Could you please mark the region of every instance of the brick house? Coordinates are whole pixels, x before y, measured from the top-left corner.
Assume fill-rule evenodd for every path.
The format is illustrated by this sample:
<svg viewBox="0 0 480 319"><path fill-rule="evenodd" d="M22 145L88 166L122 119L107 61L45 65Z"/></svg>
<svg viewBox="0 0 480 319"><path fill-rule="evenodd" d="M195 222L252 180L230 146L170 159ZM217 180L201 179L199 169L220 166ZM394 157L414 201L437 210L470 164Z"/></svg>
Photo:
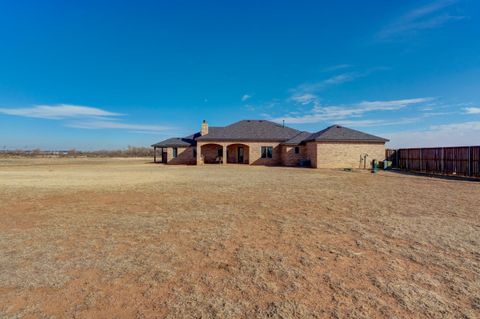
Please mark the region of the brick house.
<svg viewBox="0 0 480 319"><path fill-rule="evenodd" d="M210 127L204 120L199 132L183 138L171 138L152 145L154 149L154 162L159 158L161 163L170 164L188 164L192 165L215 164L242 164L257 165L302 166L317 168L358 168L364 166L364 160L368 164L372 159L381 160L385 159L385 143L389 140L337 125L333 125L323 130L313 133L298 130L266 120L243 120L224 127Z"/></svg>

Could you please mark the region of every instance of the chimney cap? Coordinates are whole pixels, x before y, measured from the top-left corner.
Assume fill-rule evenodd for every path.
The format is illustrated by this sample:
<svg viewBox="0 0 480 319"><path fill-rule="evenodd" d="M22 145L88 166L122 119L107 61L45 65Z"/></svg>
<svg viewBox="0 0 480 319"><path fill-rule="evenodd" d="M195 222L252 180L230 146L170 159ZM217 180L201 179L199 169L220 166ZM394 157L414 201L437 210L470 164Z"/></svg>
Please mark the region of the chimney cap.
<svg viewBox="0 0 480 319"><path fill-rule="evenodd" d="M206 120L203 120L203 123L206 123Z"/></svg>

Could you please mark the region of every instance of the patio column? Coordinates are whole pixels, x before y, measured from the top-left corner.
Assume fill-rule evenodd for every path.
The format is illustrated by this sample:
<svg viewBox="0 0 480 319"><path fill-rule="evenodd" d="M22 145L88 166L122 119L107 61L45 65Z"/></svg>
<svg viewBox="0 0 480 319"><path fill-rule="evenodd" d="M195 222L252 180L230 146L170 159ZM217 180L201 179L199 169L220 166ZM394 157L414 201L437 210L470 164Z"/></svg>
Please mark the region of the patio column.
<svg viewBox="0 0 480 319"><path fill-rule="evenodd" d="M197 165L201 165L203 164L201 150L201 145L197 143L196 150L196 163Z"/></svg>
<svg viewBox="0 0 480 319"><path fill-rule="evenodd" d="M225 145L221 146L223 147L223 157L222 164L225 165L227 164L227 146Z"/></svg>

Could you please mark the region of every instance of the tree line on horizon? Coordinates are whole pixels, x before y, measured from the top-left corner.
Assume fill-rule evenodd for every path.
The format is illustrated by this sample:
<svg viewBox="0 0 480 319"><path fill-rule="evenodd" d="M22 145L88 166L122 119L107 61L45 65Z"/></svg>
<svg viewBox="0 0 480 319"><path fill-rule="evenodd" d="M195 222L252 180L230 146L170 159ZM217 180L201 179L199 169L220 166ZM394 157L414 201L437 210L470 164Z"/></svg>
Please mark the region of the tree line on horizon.
<svg viewBox="0 0 480 319"><path fill-rule="evenodd" d="M13 156L26 157L149 157L153 156L153 149L148 147L139 147L129 146L125 149L111 150L100 150L84 151L75 149L63 150L43 150L38 148L30 150L0 150L0 156L5 157Z"/></svg>

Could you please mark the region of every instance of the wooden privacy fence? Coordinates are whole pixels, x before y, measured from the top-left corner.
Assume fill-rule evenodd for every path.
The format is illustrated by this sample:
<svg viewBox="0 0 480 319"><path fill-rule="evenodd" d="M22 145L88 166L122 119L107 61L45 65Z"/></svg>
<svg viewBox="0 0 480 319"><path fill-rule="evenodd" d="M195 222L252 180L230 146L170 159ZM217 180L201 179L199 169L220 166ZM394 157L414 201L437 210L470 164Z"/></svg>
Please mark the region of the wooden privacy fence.
<svg viewBox="0 0 480 319"><path fill-rule="evenodd" d="M456 175L471 177L480 177L480 146L466 146L464 147L449 147L427 148L417 148L399 149L395 150L389 149L386 150L386 156L387 160L392 161L392 167L415 172L419 172L431 174Z"/></svg>

